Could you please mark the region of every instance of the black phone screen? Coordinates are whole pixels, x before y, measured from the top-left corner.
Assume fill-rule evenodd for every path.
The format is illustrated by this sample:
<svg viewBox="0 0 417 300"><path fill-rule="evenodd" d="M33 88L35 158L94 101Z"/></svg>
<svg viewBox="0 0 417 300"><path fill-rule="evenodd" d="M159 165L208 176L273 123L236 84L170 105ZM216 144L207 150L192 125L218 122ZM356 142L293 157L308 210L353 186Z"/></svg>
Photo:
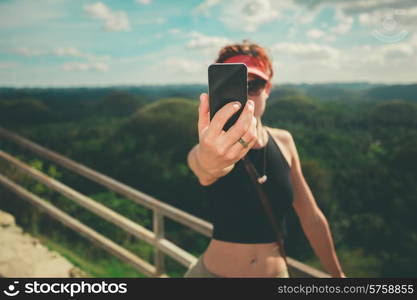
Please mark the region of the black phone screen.
<svg viewBox="0 0 417 300"><path fill-rule="evenodd" d="M241 102L241 107L238 112L232 115L222 128L226 131L237 121L247 101L247 66L242 63L216 63L210 65L208 69L209 100L210 106L210 120L212 119L217 111L226 104L230 102L237 101Z"/></svg>

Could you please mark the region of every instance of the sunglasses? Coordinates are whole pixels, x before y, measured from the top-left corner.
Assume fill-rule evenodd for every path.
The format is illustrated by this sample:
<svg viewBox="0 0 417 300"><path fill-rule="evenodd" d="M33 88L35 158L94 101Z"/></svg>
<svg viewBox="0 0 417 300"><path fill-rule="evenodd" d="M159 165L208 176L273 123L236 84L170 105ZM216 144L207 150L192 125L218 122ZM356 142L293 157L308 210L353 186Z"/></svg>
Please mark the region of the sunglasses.
<svg viewBox="0 0 417 300"><path fill-rule="evenodd" d="M267 83L267 81L263 79L259 78L255 78L255 79L248 80L248 94L254 96L259 95L261 92L265 87Z"/></svg>

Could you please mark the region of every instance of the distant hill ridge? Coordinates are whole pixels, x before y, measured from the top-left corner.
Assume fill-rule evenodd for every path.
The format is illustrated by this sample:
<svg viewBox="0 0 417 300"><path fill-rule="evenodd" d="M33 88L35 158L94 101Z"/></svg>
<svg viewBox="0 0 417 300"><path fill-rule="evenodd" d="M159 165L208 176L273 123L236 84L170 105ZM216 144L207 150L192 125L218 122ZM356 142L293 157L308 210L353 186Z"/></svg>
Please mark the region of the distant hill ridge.
<svg viewBox="0 0 417 300"><path fill-rule="evenodd" d="M38 100L45 101L57 100L80 101L103 98L110 93L121 92L137 95L144 97L148 100L154 100L169 97L182 97L186 98L197 99L201 92L207 92L207 85L203 84L171 84L169 85L150 85L128 86L90 87L54 88L24 88L0 87L0 99L5 100L9 100L27 98L34 98ZM279 93L281 89L289 89L301 91L307 95L313 97L323 97L323 100L337 96L348 96L348 98L359 96L375 100L403 99L409 101L417 101L417 84L375 84L364 82L345 82L347 83L295 84L280 84L273 87L271 97L275 93Z"/></svg>

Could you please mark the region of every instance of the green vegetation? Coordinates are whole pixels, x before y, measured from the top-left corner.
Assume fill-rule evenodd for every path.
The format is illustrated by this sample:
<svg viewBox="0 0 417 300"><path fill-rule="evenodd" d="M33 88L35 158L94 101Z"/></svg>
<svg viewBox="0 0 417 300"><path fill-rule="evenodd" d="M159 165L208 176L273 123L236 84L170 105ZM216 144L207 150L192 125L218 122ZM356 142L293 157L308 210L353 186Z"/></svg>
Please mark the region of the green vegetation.
<svg viewBox="0 0 417 300"><path fill-rule="evenodd" d="M329 221L339 257L348 277L415 277L417 268L417 217L417 191L415 187L417 176L417 107L414 85L394 86L374 86L365 84L284 86L274 90L269 98L263 120L266 125L288 130L292 133L301 159L303 172L317 202ZM198 93L206 91L204 86L174 86L170 87L155 87L88 89L0 89L0 125L83 164L176 207L209 221L211 217L207 209L209 200L187 165L187 153L197 141ZM94 276L113 277L138 277L143 276L131 267L95 246L88 240L52 219L0 186L0 208L15 215L18 223L31 233L40 237L46 244L64 255L76 265ZM86 179L38 157L2 139L0 148L77 190L149 229L153 226L151 211ZM153 264L153 251L152 246L140 241L71 201L26 177L0 159L0 170L13 180ZM288 218L288 237L286 244L288 255L318 268L323 269L302 231L297 215L293 211ZM209 239L170 220L165 220L167 238L197 256L205 250ZM186 269L168 257L166 263L168 275L180 278Z"/></svg>

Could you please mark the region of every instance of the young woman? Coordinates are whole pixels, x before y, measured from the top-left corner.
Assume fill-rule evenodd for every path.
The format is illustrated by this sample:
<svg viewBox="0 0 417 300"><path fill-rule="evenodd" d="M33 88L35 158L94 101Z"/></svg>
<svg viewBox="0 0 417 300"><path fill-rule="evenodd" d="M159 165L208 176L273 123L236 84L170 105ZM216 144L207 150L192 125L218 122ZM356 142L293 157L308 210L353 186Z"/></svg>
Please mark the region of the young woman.
<svg viewBox="0 0 417 300"><path fill-rule="evenodd" d="M208 193L213 211L213 235L207 249L194 265L190 267L183 277L289 277L284 258L281 256L273 229L268 220L254 185L244 167L241 159L246 155L254 164L258 173L258 179L263 185L285 235L285 214L292 206L299 217L304 231L313 249L332 277L345 277L335 251L330 229L326 219L317 204L303 176L300 160L291 133L286 130L263 125L261 120L271 88L273 73L272 63L266 51L258 45L245 41L241 44L229 45L220 50L216 63L243 62L248 66L248 92L249 98L237 122L226 132L222 129L227 120L240 108L233 103L229 103L221 108L210 121L209 100L207 93L201 94L200 99L198 127L199 135L199 143L192 148L188 156L188 164Z"/></svg>

